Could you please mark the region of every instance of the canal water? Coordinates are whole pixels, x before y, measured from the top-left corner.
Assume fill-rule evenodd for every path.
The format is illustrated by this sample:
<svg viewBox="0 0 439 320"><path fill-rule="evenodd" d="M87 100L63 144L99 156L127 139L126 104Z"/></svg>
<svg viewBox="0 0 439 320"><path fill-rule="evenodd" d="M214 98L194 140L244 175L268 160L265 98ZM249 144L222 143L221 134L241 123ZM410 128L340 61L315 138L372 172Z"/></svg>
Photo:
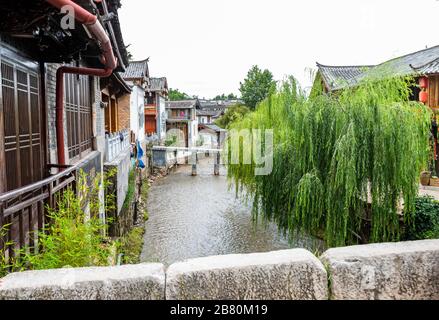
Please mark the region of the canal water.
<svg viewBox="0 0 439 320"><path fill-rule="evenodd" d="M213 176L213 166L209 158L199 161L197 177L191 176L191 167L186 165L180 166L167 176L155 182L151 187L149 193L147 207L149 214L144 239L144 245L141 257L141 262L160 262L166 265L190 258L224 254L262 252L292 248L296 247L307 248L313 251L320 245L316 240L309 237L303 237L289 241L279 233L277 227L273 224L264 225L260 224L255 226L251 217L251 205L235 197L234 189L229 190L226 174L226 170L223 166L220 171L220 176Z"/></svg>

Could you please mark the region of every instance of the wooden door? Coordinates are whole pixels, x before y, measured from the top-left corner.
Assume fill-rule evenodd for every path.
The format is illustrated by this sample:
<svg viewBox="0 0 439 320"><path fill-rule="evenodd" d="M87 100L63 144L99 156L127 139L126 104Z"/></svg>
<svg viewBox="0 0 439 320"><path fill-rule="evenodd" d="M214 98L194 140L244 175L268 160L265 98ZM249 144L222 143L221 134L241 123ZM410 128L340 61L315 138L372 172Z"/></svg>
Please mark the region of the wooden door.
<svg viewBox="0 0 439 320"><path fill-rule="evenodd" d="M145 133L148 134L152 134L156 133L156 117L153 115L145 115Z"/></svg>
<svg viewBox="0 0 439 320"><path fill-rule="evenodd" d="M42 115L42 108L39 96L39 76L38 69L32 69L17 61L28 61L20 56L17 60L1 57L0 62L0 77L1 81L0 100L0 121L0 138L4 147L0 158L2 174L6 179L0 182L0 192L9 191L32 183L42 179L45 175L44 149ZM29 65L34 65L30 61Z"/></svg>

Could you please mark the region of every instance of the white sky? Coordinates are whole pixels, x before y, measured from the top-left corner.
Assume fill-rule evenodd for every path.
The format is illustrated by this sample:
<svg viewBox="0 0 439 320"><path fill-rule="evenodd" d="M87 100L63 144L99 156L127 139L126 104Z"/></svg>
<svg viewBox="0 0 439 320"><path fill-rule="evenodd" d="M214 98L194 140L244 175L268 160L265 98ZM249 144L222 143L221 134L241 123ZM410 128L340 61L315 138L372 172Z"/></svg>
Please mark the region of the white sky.
<svg viewBox="0 0 439 320"><path fill-rule="evenodd" d="M189 94L207 98L211 98L219 94L232 92L239 95L239 82L243 80L251 66L256 64L273 72L275 78L279 80L290 74L299 79L303 87L310 86L309 68L315 69L315 62L332 65L376 64L401 55L439 44L439 1L435 0L154 0L123 0L120 15L125 44L131 44L129 49L136 60L150 57L150 72L153 77L167 76L170 87L179 89Z"/></svg>

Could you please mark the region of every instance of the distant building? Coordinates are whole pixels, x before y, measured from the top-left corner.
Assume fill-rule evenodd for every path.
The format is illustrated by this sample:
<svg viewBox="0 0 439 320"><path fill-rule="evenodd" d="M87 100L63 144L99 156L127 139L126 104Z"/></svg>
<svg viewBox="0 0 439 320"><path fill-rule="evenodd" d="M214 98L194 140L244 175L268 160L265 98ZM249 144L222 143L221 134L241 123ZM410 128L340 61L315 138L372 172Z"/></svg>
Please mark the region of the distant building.
<svg viewBox="0 0 439 320"><path fill-rule="evenodd" d="M202 140L202 147L216 149L221 149L226 138L227 130L221 128L214 124L199 124L199 135Z"/></svg>
<svg viewBox="0 0 439 320"><path fill-rule="evenodd" d="M199 100L168 101L166 102L167 120L167 128L168 136L173 133L169 130L175 130L180 133L180 137L184 142L184 146L189 147L195 147L198 139L198 121L196 113L200 108Z"/></svg>
<svg viewBox="0 0 439 320"><path fill-rule="evenodd" d="M200 100L200 108L197 112L197 116L199 124L213 124L215 120L222 116L226 111L228 107L238 104L242 104L242 101L238 100L228 100L224 101L218 100L220 101L214 100Z"/></svg>
<svg viewBox="0 0 439 320"><path fill-rule="evenodd" d="M124 73L121 73L122 78L130 85L132 91L130 97L130 127L133 137L132 141L139 141L142 146L145 146L145 117L144 112L145 90L148 85L149 74L148 59L140 61L131 61Z"/></svg>
<svg viewBox="0 0 439 320"><path fill-rule="evenodd" d="M145 105L145 131L147 135L157 134L158 138L161 140L165 139L166 135L166 122L167 118L166 107L166 101L168 97L168 85L167 80L164 76L160 78L150 78L148 84L146 88Z"/></svg>

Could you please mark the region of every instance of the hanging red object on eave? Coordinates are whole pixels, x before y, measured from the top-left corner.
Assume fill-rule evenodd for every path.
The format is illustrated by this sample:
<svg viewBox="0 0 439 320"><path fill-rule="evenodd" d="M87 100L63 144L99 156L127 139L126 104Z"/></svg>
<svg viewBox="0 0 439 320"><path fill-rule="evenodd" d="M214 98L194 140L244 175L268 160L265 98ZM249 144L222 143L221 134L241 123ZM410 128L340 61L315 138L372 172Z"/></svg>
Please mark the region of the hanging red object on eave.
<svg viewBox="0 0 439 320"><path fill-rule="evenodd" d="M428 101L428 92L426 91L421 91L419 94L419 101L423 103L427 103Z"/></svg>
<svg viewBox="0 0 439 320"><path fill-rule="evenodd" d="M428 78L429 77L423 77L419 78L419 87L423 89L427 88L429 83Z"/></svg>

